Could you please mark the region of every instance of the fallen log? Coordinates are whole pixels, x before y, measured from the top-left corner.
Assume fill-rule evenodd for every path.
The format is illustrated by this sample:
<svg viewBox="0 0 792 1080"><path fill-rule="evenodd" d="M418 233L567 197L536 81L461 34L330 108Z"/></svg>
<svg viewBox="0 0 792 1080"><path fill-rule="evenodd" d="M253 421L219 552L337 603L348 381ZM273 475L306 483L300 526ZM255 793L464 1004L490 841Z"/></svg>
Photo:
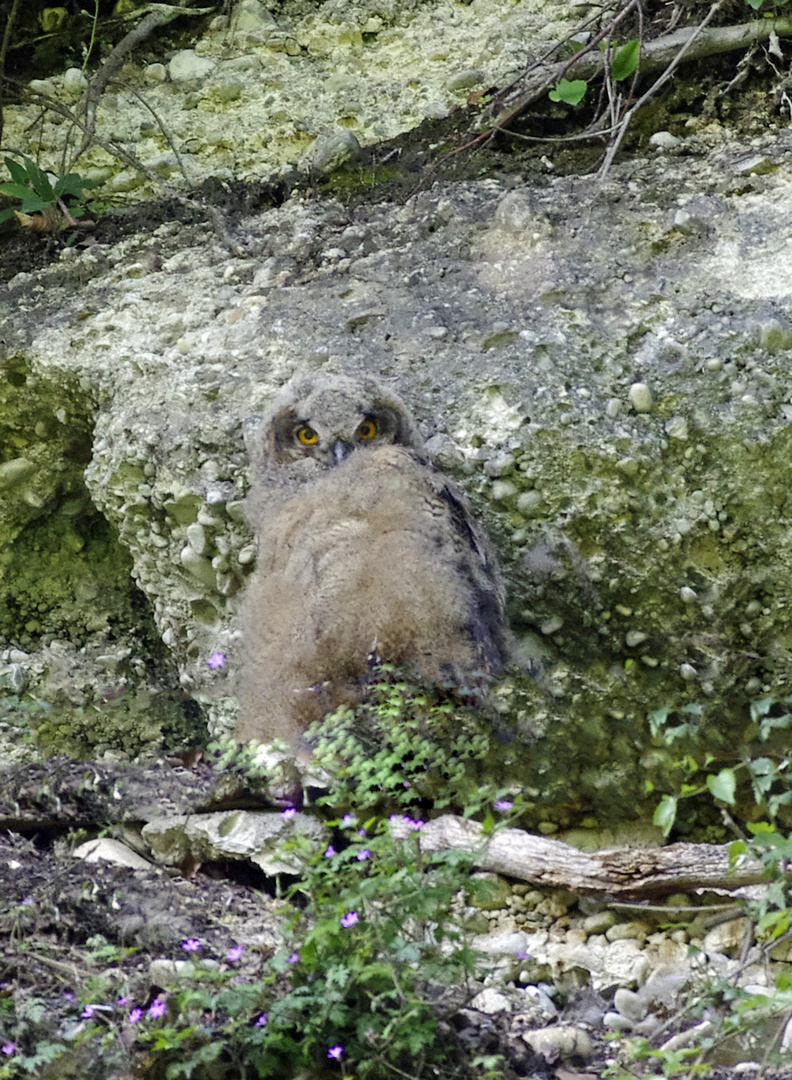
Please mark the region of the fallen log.
<svg viewBox="0 0 792 1080"><path fill-rule="evenodd" d="M421 850L427 853L458 849L473 854L477 868L508 876L540 886L562 888L585 895L630 899L647 899L696 888L715 888L732 890L762 881L762 863L741 855L734 867L729 864L729 845L678 843L656 848L624 848L584 852L559 841L530 834L516 828L505 828L487 836L479 823L451 815L445 815L424 825L420 833Z"/></svg>

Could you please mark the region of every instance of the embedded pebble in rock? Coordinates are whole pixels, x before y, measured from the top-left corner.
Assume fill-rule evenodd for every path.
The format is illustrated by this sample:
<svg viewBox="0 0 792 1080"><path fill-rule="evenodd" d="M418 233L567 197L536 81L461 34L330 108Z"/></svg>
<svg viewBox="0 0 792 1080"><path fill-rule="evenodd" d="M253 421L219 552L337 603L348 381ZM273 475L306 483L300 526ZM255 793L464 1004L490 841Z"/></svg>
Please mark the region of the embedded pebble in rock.
<svg viewBox="0 0 792 1080"><path fill-rule="evenodd" d="M583 923L583 929L590 935L603 934L615 924L616 920L615 914L607 909L587 916Z"/></svg>
<svg viewBox="0 0 792 1080"><path fill-rule="evenodd" d="M230 21L230 29L235 33L246 33L277 29L278 24L266 7L257 0L241 0L234 6Z"/></svg>
<svg viewBox="0 0 792 1080"><path fill-rule="evenodd" d="M105 861L119 866L130 867L134 869L151 870L151 863L121 842L109 837L85 842L74 849L73 854L75 858L83 859L89 862L98 862Z"/></svg>
<svg viewBox="0 0 792 1080"><path fill-rule="evenodd" d="M493 477L500 477L509 472L513 471L515 462L514 455L510 453L500 453L487 460L484 465L484 471L487 476Z"/></svg>
<svg viewBox="0 0 792 1080"><path fill-rule="evenodd" d="M618 940L633 939L643 941L650 932L650 928L646 924L639 921L632 921L624 923L617 923L607 930L606 935L607 940L613 942Z"/></svg>
<svg viewBox="0 0 792 1080"><path fill-rule="evenodd" d="M646 641L648 637L646 633L639 631L629 631L625 636L625 643L630 648L634 648Z"/></svg>
<svg viewBox="0 0 792 1080"><path fill-rule="evenodd" d="M587 1059L593 1055L594 1049L590 1036L583 1029L570 1025L555 1025L534 1031L524 1033L522 1037L535 1053L545 1058L548 1063L576 1058Z"/></svg>
<svg viewBox="0 0 792 1080"><path fill-rule="evenodd" d="M539 1006L546 1019L552 1019L558 1016L558 1009L550 996L548 992L549 987L533 985L527 985L524 989L525 995L533 999L535 1003Z"/></svg>
<svg viewBox="0 0 792 1080"><path fill-rule="evenodd" d="M687 418L676 416L665 422L664 429L670 438L685 442L689 436L689 428Z"/></svg>
<svg viewBox="0 0 792 1080"><path fill-rule="evenodd" d="M518 497L516 504L518 512L526 516L532 516L540 512L543 500L541 492L534 490L521 493Z"/></svg>
<svg viewBox="0 0 792 1080"><path fill-rule="evenodd" d="M31 476L36 470L35 463L22 457L10 459L0 463L0 489L12 487Z"/></svg>
<svg viewBox="0 0 792 1080"><path fill-rule="evenodd" d="M668 131L660 131L652 134L649 139L649 145L661 152L674 148L680 144L681 140Z"/></svg>
<svg viewBox="0 0 792 1080"><path fill-rule="evenodd" d="M216 582L215 574L210 560L197 552L189 545L185 545L180 554L180 560L186 570L210 589L214 590Z"/></svg>
<svg viewBox="0 0 792 1080"><path fill-rule="evenodd" d="M524 192L517 190L506 194L498 204L495 211L495 226L505 232L517 234L532 242L552 236L553 228L546 214L536 209L529 196Z"/></svg>
<svg viewBox="0 0 792 1080"><path fill-rule="evenodd" d="M21 696L29 686L30 678L28 671L19 663L11 663L6 671L0 671L0 687L6 687L16 696Z"/></svg>
<svg viewBox="0 0 792 1080"><path fill-rule="evenodd" d="M619 1012L613 1011L606 1011L602 1018L602 1023L605 1028L609 1030L623 1032L629 1032L633 1030L634 1025L634 1021Z"/></svg>
<svg viewBox="0 0 792 1080"><path fill-rule="evenodd" d="M88 81L83 71L78 68L69 68L64 73L62 79L63 88L66 95L72 97L77 97L88 87Z"/></svg>
<svg viewBox="0 0 792 1080"><path fill-rule="evenodd" d="M742 947L749 925L748 920L743 918L734 919L715 927L705 935L703 945L705 951L708 955L719 953L734 957Z"/></svg>
<svg viewBox="0 0 792 1080"><path fill-rule="evenodd" d="M168 64L168 72L173 82L182 82L202 79L216 67L216 61L207 57L198 56L194 50L189 49L179 51L171 58Z"/></svg>
<svg viewBox="0 0 792 1080"><path fill-rule="evenodd" d="M513 497L518 491L517 487L512 482L501 480L495 480L492 485L492 498L499 501L504 501Z"/></svg>
<svg viewBox="0 0 792 1080"><path fill-rule="evenodd" d="M641 413L647 413L651 412L653 404L653 399L652 394L647 384L638 382L631 385L628 393L629 401L636 412Z"/></svg>
<svg viewBox="0 0 792 1080"><path fill-rule="evenodd" d="M483 72L477 69L465 69L456 73L450 77L447 83L448 88L453 91L459 91L469 89L482 84L485 80L486 76Z"/></svg>
<svg viewBox="0 0 792 1080"><path fill-rule="evenodd" d="M469 1007L490 1016L495 1015L501 1012L510 1011L512 1006L508 998L494 988L488 987L483 990L472 999Z"/></svg>
<svg viewBox="0 0 792 1080"><path fill-rule="evenodd" d="M166 82L167 77L167 69L163 63L155 62L147 66L144 70L144 77L146 81L154 84Z"/></svg>
<svg viewBox="0 0 792 1080"><path fill-rule="evenodd" d="M308 156L312 169L319 173L328 174L360 159L362 155L362 149L356 136L350 130L341 130L318 138L309 151Z"/></svg>

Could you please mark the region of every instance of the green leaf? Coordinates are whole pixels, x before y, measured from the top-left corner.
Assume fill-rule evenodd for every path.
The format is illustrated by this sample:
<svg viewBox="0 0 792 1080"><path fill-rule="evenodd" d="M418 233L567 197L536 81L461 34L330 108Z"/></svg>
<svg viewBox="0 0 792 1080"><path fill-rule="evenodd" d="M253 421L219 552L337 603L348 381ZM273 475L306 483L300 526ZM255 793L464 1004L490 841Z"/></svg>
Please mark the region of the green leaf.
<svg viewBox="0 0 792 1080"><path fill-rule="evenodd" d="M24 167L11 158L6 157L4 160L6 165L13 180L20 184L27 185L28 175Z"/></svg>
<svg viewBox="0 0 792 1080"><path fill-rule="evenodd" d="M746 0L746 2L753 10L758 11L762 6L764 0Z"/></svg>
<svg viewBox="0 0 792 1080"><path fill-rule="evenodd" d="M635 72L640 54L640 42L636 39L632 39L617 50L611 65L611 73L614 80L621 81L627 78Z"/></svg>
<svg viewBox="0 0 792 1080"><path fill-rule="evenodd" d="M55 194L47 174L42 170L31 160L26 158L25 165L29 180L34 190L39 197L44 198L49 202L55 202Z"/></svg>
<svg viewBox="0 0 792 1080"><path fill-rule="evenodd" d="M731 805L735 803L736 779L735 774L733 770L729 768L724 768L715 776L711 775L707 777L707 786L713 797Z"/></svg>
<svg viewBox="0 0 792 1080"><path fill-rule="evenodd" d="M653 817L653 824L661 828L665 838L669 835L674 823L677 811L677 799L673 796L669 795L665 795L655 810Z"/></svg>
<svg viewBox="0 0 792 1080"><path fill-rule="evenodd" d="M89 180L76 173L69 173L60 178L55 185L54 191L56 195L71 195L78 199L83 199L83 190L89 190L99 186L98 182Z"/></svg>
<svg viewBox="0 0 792 1080"><path fill-rule="evenodd" d="M582 101L587 89L587 82L583 80L576 80L570 81L562 78L558 83L554 89L549 92L549 99L555 102L563 102L570 105L576 105Z"/></svg>
<svg viewBox="0 0 792 1080"><path fill-rule="evenodd" d="M15 209L8 208L0 212L0 223L1 223L14 217Z"/></svg>
<svg viewBox="0 0 792 1080"><path fill-rule="evenodd" d="M754 835L764 835L776 833L775 827L771 824L766 822L749 822L747 825L747 829Z"/></svg>
<svg viewBox="0 0 792 1080"><path fill-rule="evenodd" d="M17 199L25 199L33 195L31 188L26 185L13 182L7 182L0 185L0 192Z"/></svg>
<svg viewBox="0 0 792 1080"><path fill-rule="evenodd" d="M762 917L757 924L756 929L757 936L766 934L770 940L777 938L788 929L792 915L790 909L786 908L780 911L775 911L769 912Z"/></svg>

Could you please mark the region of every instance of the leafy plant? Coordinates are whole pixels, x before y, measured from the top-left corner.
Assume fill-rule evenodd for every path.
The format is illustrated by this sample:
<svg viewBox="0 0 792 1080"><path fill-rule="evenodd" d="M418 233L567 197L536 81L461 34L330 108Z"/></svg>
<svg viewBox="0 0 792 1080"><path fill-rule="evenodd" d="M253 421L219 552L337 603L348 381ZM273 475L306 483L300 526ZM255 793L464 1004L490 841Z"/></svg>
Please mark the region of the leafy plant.
<svg viewBox="0 0 792 1080"><path fill-rule="evenodd" d="M685 779L674 793L664 793L655 811L653 821L668 837L676 821L680 800L692 798L707 792L715 799L731 807L737 804L739 783L749 786L755 808L774 821L782 809L792 804L792 760L784 748L777 754L753 755L747 742L741 751L742 759L736 764L709 771L715 759L711 753L696 754L689 749L681 750L671 758L678 771ZM695 748L703 737L704 711L700 703L690 703L677 710L670 708L654 710L649 713L650 732L669 749L677 745ZM792 726L792 713L788 708L792 701L792 696L782 699L766 698L751 703L748 736L763 743L769 743L779 733L787 732Z"/></svg>
<svg viewBox="0 0 792 1080"><path fill-rule="evenodd" d="M31 215L41 215L44 225L38 227L43 231L53 231L64 224L75 224L77 219L85 212L84 204L85 192L97 186L96 182L88 180L77 173L67 173L52 183L48 175L31 159L23 157L23 165L7 156L5 164L11 176L11 181L0 184L0 192L20 202L19 208L8 208L0 212L0 223L16 215L24 225L32 225L25 218Z"/></svg>
<svg viewBox="0 0 792 1080"><path fill-rule="evenodd" d="M610 68L610 76L615 81L622 81L628 78L636 71L640 55L640 40L632 39L614 50ZM548 94L551 101L562 102L573 106L579 104L583 100L588 88L588 82L582 79L574 80L569 80L562 78ZM604 50L608 46L603 41L599 47Z"/></svg>
<svg viewBox="0 0 792 1080"><path fill-rule="evenodd" d="M270 957L249 948L242 977L239 964L246 949L230 941L225 955L206 957L204 943L191 937L181 944L192 963L192 974L182 973L177 985L147 1000L148 985L134 987L140 958L97 937L81 954L83 971L68 1021L58 1029L77 1033L50 1044L24 1015L25 998L0 994L0 1080L40 1073L45 1053L55 1057L72 1052L76 1038L91 1055L116 1055L121 1073L142 1060L145 1076L221 1080L320 1075L329 1067L336 1076L378 1080L398 1076L492 1080L503 1072L497 1054L472 1061L444 1021L463 1004L479 958L470 945L460 896L491 890L488 881L469 878L473 856L455 851L424 855L419 840L429 806L457 804L482 817L489 832L494 826L489 803L505 821L520 800L476 783L475 767L489 748L474 716L446 696L410 684L389 667L376 669L369 704L328 716L313 732L319 766L329 775L327 793L317 800L327 819L329 842L320 851L298 831L281 847L284 858L303 867L300 877L286 892L280 948ZM251 773L245 787L262 784L265 771L254 751L222 740L208 748L219 770ZM282 811L285 821L296 817L296 808Z"/></svg>
<svg viewBox="0 0 792 1080"><path fill-rule="evenodd" d="M583 98L588 88L588 83L584 80L576 80L570 81L565 79L561 79L554 89L550 90L548 95L550 99L555 102L563 102L570 105L578 105Z"/></svg>

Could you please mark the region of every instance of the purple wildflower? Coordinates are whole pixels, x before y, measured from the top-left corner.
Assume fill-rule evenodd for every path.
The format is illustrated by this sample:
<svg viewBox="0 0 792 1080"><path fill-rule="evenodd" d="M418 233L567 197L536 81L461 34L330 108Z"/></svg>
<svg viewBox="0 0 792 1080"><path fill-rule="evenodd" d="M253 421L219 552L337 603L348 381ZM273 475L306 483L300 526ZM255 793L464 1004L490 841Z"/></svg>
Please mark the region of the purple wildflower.
<svg viewBox="0 0 792 1080"><path fill-rule="evenodd" d="M329 859L336 855L336 850L331 843L324 852L324 858Z"/></svg>
<svg viewBox="0 0 792 1080"><path fill-rule="evenodd" d="M148 1013L151 1018L158 1018L163 1016L166 1011L166 1003L157 997L151 1004L148 1009Z"/></svg>
<svg viewBox="0 0 792 1080"><path fill-rule="evenodd" d="M355 925L360 920L356 911L349 911L340 917L340 925L344 928L349 928Z"/></svg>
<svg viewBox="0 0 792 1080"><path fill-rule="evenodd" d="M199 939L191 937L182 942L182 950L189 952L197 952L201 947L201 943Z"/></svg>
<svg viewBox="0 0 792 1080"><path fill-rule="evenodd" d="M500 799L493 804L495 810L505 812L511 810L513 807L513 802L506 799Z"/></svg>
<svg viewBox="0 0 792 1080"><path fill-rule="evenodd" d="M122 995L117 998L116 1005L120 1007L125 1006L128 1002L128 997L123 995Z"/></svg>
<svg viewBox="0 0 792 1080"><path fill-rule="evenodd" d="M21 901L21 906L29 907L34 905L35 902L33 897L30 895L26 895Z"/></svg>
<svg viewBox="0 0 792 1080"><path fill-rule="evenodd" d="M212 669L219 669L225 665L227 658L226 654L221 651L215 651L207 660L207 665Z"/></svg>
<svg viewBox="0 0 792 1080"><path fill-rule="evenodd" d="M371 858L371 853L370 849L364 848L357 852L356 857L357 861L365 861Z"/></svg>
<svg viewBox="0 0 792 1080"><path fill-rule="evenodd" d="M290 820L296 816L297 812L296 808L292 807L289 807L281 811L281 816L286 820Z"/></svg>
<svg viewBox="0 0 792 1080"><path fill-rule="evenodd" d="M237 945L230 948L227 953L227 960L230 962L237 962L242 957L244 950L244 946L240 945Z"/></svg>
<svg viewBox="0 0 792 1080"><path fill-rule="evenodd" d="M86 1004L81 1013L81 1018L87 1019L92 1017L95 1009L95 1004Z"/></svg>
<svg viewBox="0 0 792 1080"><path fill-rule="evenodd" d="M402 821L409 826L412 831L419 831L424 826L425 822L419 819L417 820L411 818L407 815L403 815Z"/></svg>
<svg viewBox="0 0 792 1080"><path fill-rule="evenodd" d="M360 828L359 830L358 828L357 834L361 837L365 837L366 835L366 831L364 828Z"/></svg>
<svg viewBox="0 0 792 1080"><path fill-rule="evenodd" d="M255 1023L255 1026L259 1027L263 1027L267 1024L268 1016L267 1012L263 1012L258 1018Z"/></svg>
<svg viewBox="0 0 792 1080"><path fill-rule="evenodd" d="M128 1015L128 1019L129 1023L135 1024L141 1020L143 1015L143 1009L136 1007L131 1010Z"/></svg>
<svg viewBox="0 0 792 1080"><path fill-rule="evenodd" d="M346 813L342 818L340 824L345 827L352 827L355 823L355 819L351 813Z"/></svg>
<svg viewBox="0 0 792 1080"><path fill-rule="evenodd" d="M16 1045L12 1042L8 1042L3 1044L0 1048L0 1052L7 1055L13 1055L16 1051Z"/></svg>
<svg viewBox="0 0 792 1080"><path fill-rule="evenodd" d="M515 950L515 955L518 960L526 961L531 959L531 954L522 950Z"/></svg>
<svg viewBox="0 0 792 1080"><path fill-rule="evenodd" d="M336 1045L329 1048L327 1054L328 1059L340 1060L343 1054L343 1047L340 1045Z"/></svg>

